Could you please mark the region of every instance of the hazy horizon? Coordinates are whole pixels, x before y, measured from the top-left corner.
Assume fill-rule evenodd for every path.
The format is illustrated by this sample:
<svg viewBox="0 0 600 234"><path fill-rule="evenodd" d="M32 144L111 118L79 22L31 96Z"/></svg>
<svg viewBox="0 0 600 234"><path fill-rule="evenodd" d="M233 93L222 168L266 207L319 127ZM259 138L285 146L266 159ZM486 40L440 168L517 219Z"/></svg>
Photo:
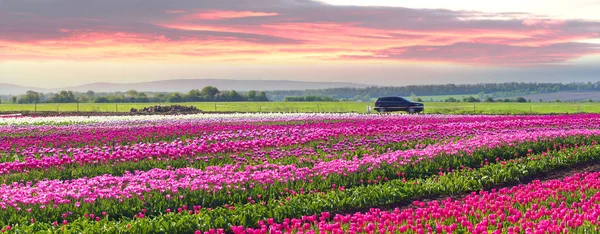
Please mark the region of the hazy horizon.
<svg viewBox="0 0 600 234"><path fill-rule="evenodd" d="M473 69L455 70L447 68L438 68L421 71L415 68L411 69L392 67L381 67L368 69L360 68L344 68L345 72L339 70L333 75L325 75L323 70L335 70L334 68L328 67L318 69L282 68L269 69L270 77L260 71L246 70L246 79L217 74L204 78L197 78L186 76L167 78L153 76L153 70L146 71L140 75L128 74L123 76L131 77L131 79L73 79L66 83L53 83L47 86L45 83L25 82L18 80L13 82L0 79L0 83L46 89L57 89L72 86L77 86L95 83L130 83L151 82L169 80L194 80L201 79L242 80L267 80L318 82L345 82L368 85L389 86L421 85L432 84L465 84L488 83L521 82L565 83L576 82L589 82L600 81L600 68L589 67L576 69L557 68L545 70L495 69ZM352 74L356 77L349 78L346 74ZM287 72L294 76L286 76ZM55 75L50 75L54 80ZM374 76L378 79L369 78ZM181 68L180 73L185 70ZM312 77L307 79L302 77Z"/></svg>
<svg viewBox="0 0 600 234"><path fill-rule="evenodd" d="M40 1L0 0L0 82L49 89L99 82L129 83L176 79L293 80L315 82L349 82L361 84L394 86L420 84L522 82L568 82L600 80L600 4L598 0L551 1L531 0L526 1L508 0L503 2L376 0L369 1L351 0L255 0L250 3L242 0L198 1L177 0L140 2L131 0L68 0Z"/></svg>

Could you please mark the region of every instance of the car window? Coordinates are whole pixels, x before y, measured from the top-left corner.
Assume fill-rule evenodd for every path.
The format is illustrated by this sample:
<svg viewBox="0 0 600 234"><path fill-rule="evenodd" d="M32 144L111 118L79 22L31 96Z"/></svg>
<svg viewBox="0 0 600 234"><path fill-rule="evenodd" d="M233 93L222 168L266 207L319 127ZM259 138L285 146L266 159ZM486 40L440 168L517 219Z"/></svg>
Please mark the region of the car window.
<svg viewBox="0 0 600 234"><path fill-rule="evenodd" d="M405 100L399 97L395 97L394 100L394 101L404 103L405 101Z"/></svg>

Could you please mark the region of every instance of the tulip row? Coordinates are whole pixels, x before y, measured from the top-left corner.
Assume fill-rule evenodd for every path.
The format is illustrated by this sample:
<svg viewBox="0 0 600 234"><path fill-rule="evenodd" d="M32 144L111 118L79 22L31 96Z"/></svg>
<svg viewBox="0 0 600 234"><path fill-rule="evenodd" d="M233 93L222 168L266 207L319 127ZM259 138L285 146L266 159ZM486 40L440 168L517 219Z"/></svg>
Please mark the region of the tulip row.
<svg viewBox="0 0 600 234"><path fill-rule="evenodd" d="M2 128L3 139L10 141L10 144L0 144L2 151L20 150L26 152L34 150L43 151L45 147L56 149L50 153L65 151L60 149L102 146L108 144L113 145L117 144L121 146L140 143L192 139L213 142L234 139L270 138L292 134L296 135L317 129L335 130L341 128L351 128L360 123L357 119L352 122L335 119L324 119L320 121L287 122L279 124L263 123L230 122L222 123L179 121L168 121L153 123L131 124L125 122L117 126L100 126L96 124L61 126L36 126L6 127Z"/></svg>
<svg viewBox="0 0 600 234"><path fill-rule="evenodd" d="M241 153L234 155L223 153L193 157L182 155L175 157L151 157L112 162L96 160L83 166L82 162L74 163L69 163L68 158L52 161L45 159L31 159L27 162L0 163L0 168L4 167L4 174L0 176L0 181L7 183L23 181L30 181L34 183L39 180L45 179L52 180L66 180L110 174L116 176L120 176L127 172L148 171L155 168L160 169L195 168L205 170L212 165L236 165L236 167L226 167L239 172L248 166L270 164L296 165L296 167L311 167L317 163L341 159L350 160L356 157L361 157L366 154L377 155L391 151L423 148L436 142L436 140L428 139L423 139L412 141L398 141L403 138L385 134L367 139L363 138L348 138L337 141L332 140L328 142L315 142L308 145L284 147L275 149L259 150L248 153ZM87 162L95 158L92 153L89 158L81 158Z"/></svg>
<svg viewBox="0 0 600 234"><path fill-rule="evenodd" d="M283 223L289 218L299 218L308 214L319 214L323 212L342 212L346 210L393 204L398 202L407 201L420 197L435 195L454 194L479 190L502 183L517 181L530 176L560 168L573 166L578 164L600 160L600 148L596 145L563 148L562 150L489 164L477 169L466 168L452 172L444 172L432 177L405 181L393 180L379 184L366 185L348 189L333 189L327 192L296 195L277 200L268 200L266 204L241 204L229 207L205 208L194 206L183 206L177 209L173 207L165 207L163 203L147 203L148 206L164 208L164 212L153 217L146 216L147 210L138 210L133 220L121 219L115 220L111 218L114 213L107 209L105 216L101 216L97 221L88 215L73 217L68 213L52 222L43 222L28 223L30 217L44 217L52 208L25 213L11 215L11 221L22 225L12 227L25 231L59 230L61 227L68 231L91 233L107 232L134 233L190 233L197 229L203 230L222 228L223 230L240 231L240 226L249 227L258 227L266 221ZM128 207L130 203L126 202L121 205ZM103 212L95 211L96 217Z"/></svg>
<svg viewBox="0 0 600 234"><path fill-rule="evenodd" d="M274 140L244 141L231 141L215 143L199 142L187 144L180 141L140 144L131 147L127 146L120 146L108 148L80 148L72 149L66 154L55 154L51 156L43 156L28 154L23 158L4 158L0 164L0 174L33 169L44 169L69 165L83 165L106 164L124 162L158 160L175 160L184 158L204 162L202 167L230 164L239 164L243 166L250 164L275 163L294 164L309 160L319 159L324 160L328 158L335 157L352 150L356 151L363 150L371 151L378 148L387 147L394 150L413 148L447 139L459 138L455 134L464 134L464 132L450 132L446 134L422 134L388 133L372 136L367 135L359 136L350 136L343 138L336 136L321 135L317 137L306 136L306 142L292 142L281 144L282 139ZM327 158L321 158L321 154L327 154Z"/></svg>
<svg viewBox="0 0 600 234"><path fill-rule="evenodd" d="M210 123L227 122L252 122L256 123L265 122L288 122L301 121L320 120L333 118L338 119L356 118L367 119L398 118L395 116L364 115L347 113L338 114L330 113L315 113L309 114L303 113L299 114L293 113L263 113L239 114L205 114L183 115L156 115L134 116L69 116L47 117L30 117L0 118L0 126L65 126L81 124L97 124L107 126L114 126L121 125L125 122L133 124L162 122L167 121L202 121ZM549 116L497 116L475 115L429 115L425 116L403 116L402 118L409 120L407 123L426 118L445 119L462 119L466 122L476 121L480 119L486 119L490 120L499 119L529 120L542 118L546 118ZM585 117L596 116L593 114L578 115L578 117Z"/></svg>
<svg viewBox="0 0 600 234"><path fill-rule="evenodd" d="M403 119L390 121L391 127L382 126L381 120L374 120L366 122L359 119L351 119L344 122L320 123L304 123L300 125L277 125L265 127L258 127L247 124L241 124L228 126L218 125L208 127L201 123L190 124L186 123L167 124L158 126L143 126L134 128L128 127L120 129L86 127L82 130L69 128L56 134L40 136L28 136L4 137L0 144L7 153L15 152L24 156L35 157L88 152L89 153L102 153L150 147L157 150L173 145L180 147L200 147L205 148L203 152L217 152L238 151L267 146L282 146L332 138L355 136L372 136L384 133L400 135L406 135L410 133L413 138L430 136L432 132L454 132L451 126L432 126L433 121L426 127L420 124L417 132L414 126L396 124ZM464 136L475 129L482 131L481 126L460 129ZM167 136L174 136L178 137L171 142L162 140ZM51 148L39 147L40 144L51 144ZM143 141L129 146L127 142ZM97 146L111 142L111 146ZM73 149L65 146L79 145ZM193 138L191 137L202 133L202 135Z"/></svg>
<svg viewBox="0 0 600 234"><path fill-rule="evenodd" d="M202 197L206 202L204 206L220 205L231 199L239 201L246 194L250 195L261 194L271 197L283 192L283 188L317 190L325 189L334 184L347 187L355 186L362 180L378 180L397 177L403 171L411 176L422 176L434 173L440 168L456 169L462 166L474 167L489 160L510 158L517 154L532 150L541 151L554 146L559 142L577 143L583 141L589 144L599 140L600 132L586 131L564 131L559 135L579 137L557 139L555 133L548 132L536 134L500 135L496 139L488 137L484 139L475 138L420 150L399 151L376 156L367 156L354 160L335 160L316 164L310 168L297 167L293 165L280 165L270 164L259 166L247 166L239 172L235 166L211 167L205 170L189 168L182 168L173 170L153 169L143 172L125 173L121 176L107 175L63 181L57 180L28 181L27 183L14 183L0 187L0 207L12 206L16 207L20 204L45 204L52 202L59 204L70 204L72 200L80 200L84 203L92 204L99 199L116 199L120 200L133 197L137 194L141 194L156 191L171 191L173 196L182 193L178 190L189 190L187 197ZM527 144L526 142L538 141L541 137L549 140ZM472 154L466 158L459 155L467 153ZM475 152L476 147L483 150ZM164 199L163 195L155 198Z"/></svg>
<svg viewBox="0 0 600 234"><path fill-rule="evenodd" d="M361 131L362 135L339 138L339 134L349 135L349 131L336 131L334 135L317 131L313 134L297 134L302 140L285 141L282 137L249 141L232 141L210 144L205 141L182 142L184 141L148 143L138 144L134 146L98 147L90 147L67 149L68 154L64 154L59 150L51 149L41 150L36 148L32 150L20 151L27 157L16 161L6 157L4 163L0 163L0 174L36 169L46 169L54 167L69 165L96 164L108 164L119 162L149 160L175 160L183 158L190 158L206 162L200 167L229 164L239 164L243 165L252 164L273 163L296 164L319 160L328 160L337 159L336 155L321 158L318 151L331 155L332 151L357 151L363 148L371 149L377 145L381 148L393 144L402 142L410 148L423 143L428 143L460 137L465 138L483 130L477 124L476 127L469 126L453 131L447 128L437 127L436 131L427 130L422 133L378 133L375 128L365 128L367 132ZM557 129L544 126L544 128L529 128L520 131L534 132L545 131L552 131L556 132L564 129ZM40 152L54 153L54 156L41 156ZM499 134L492 131L477 134L480 135ZM222 155L230 151L238 152L237 155ZM307 161L306 158L297 156L311 156L311 152L313 157ZM390 147L396 150L401 149L397 147ZM302 151L297 149L305 149L309 152ZM329 140L325 146L324 140ZM586 129L582 125L580 129ZM351 132L357 132L353 128ZM511 131L519 131L517 128ZM274 149L264 149L269 147Z"/></svg>
<svg viewBox="0 0 600 234"><path fill-rule="evenodd" d="M212 229L262 231L260 220L283 224L286 219L324 212L344 213L350 210L390 204L430 195L439 195L471 191L561 167L599 159L600 115L528 116L417 116L317 115L271 115L254 118L246 116L210 117L176 117L172 120L155 117L114 120L109 116L104 122L76 123L53 122L46 125L36 125L36 120L0 126L0 182L0 225L27 232L56 231L62 228L76 232L145 232L146 228L168 232L189 232ZM316 226L306 230L319 230Z"/></svg>
<svg viewBox="0 0 600 234"><path fill-rule="evenodd" d="M383 130L389 132L440 132L462 130L466 128L476 128L481 131L490 130L506 130L518 127L523 128L548 126L570 126L575 125L585 128L586 126L597 127L600 123L594 116L572 116L510 117L458 117L446 118L436 117L418 118L402 116L398 117L382 117L378 118L358 116L347 116L343 118L335 116L321 119L312 119L302 122L285 122L272 126L267 123L278 123L282 120L273 119L260 125L256 123L236 122L191 121L181 121L173 120L157 122L147 122L136 124L125 122L116 125L100 126L96 124L90 125L76 125L59 127L49 126L0 127L0 132L3 142L0 147L4 151L15 148L32 147L43 152L44 145L51 145L51 148L79 147L84 146L101 146L105 144L113 144L126 145L130 143L166 141L179 137L181 139L192 138L197 135L219 131L219 133L203 138L219 141L231 138L275 138L285 135L301 135L306 134L298 131L318 131L322 129L333 130L347 128L351 129L341 134L359 135ZM22 153L32 153L30 149ZM55 149L52 153L63 151ZM566 121L572 125L566 125Z"/></svg>
<svg viewBox="0 0 600 234"><path fill-rule="evenodd" d="M45 117L27 117L5 118L0 118L0 125L15 126L33 125L38 126L48 125L57 126L63 126L77 124L81 124L98 123L104 125L120 125L124 122L137 123L157 122L173 120L182 121L195 121L224 122L260 122L277 120L281 122L302 121L336 117L343 118L357 116L367 117L364 115L346 113L342 114L331 114L333 113L321 114L316 113L310 114L280 113L265 113L255 114L236 113L234 114L203 114L181 115L154 115L132 116L67 116Z"/></svg>
<svg viewBox="0 0 600 234"><path fill-rule="evenodd" d="M372 171L364 171L346 175L334 175L322 181L319 176L310 181L300 180L259 185L259 182L245 183L235 183L231 185L222 186L220 190L214 190L214 185L212 190L204 190L191 182L201 183L212 178L200 177L189 181L189 170L171 172L167 170L159 171L153 170L145 174L126 175L122 177L103 176L95 178L74 180L67 184L56 181L41 181L34 188L31 183L23 184L17 183L0 188L0 193L7 195L1 203L5 214L18 213L23 210L29 210L42 217L54 219L64 212L73 212L75 218L83 215L82 211L94 212L109 211L116 218L132 216L131 210L147 209L150 215L160 213L166 207L180 207L184 205L200 205L204 207L216 207L228 204L239 204L269 201L295 195L328 190L332 188L349 189L357 186L381 183L389 180L400 179L425 178L446 171L452 171L467 167L476 168L495 161L515 158L515 155L523 155L552 148L556 150L570 149L567 145L557 146L557 142L578 142L591 140L586 138L572 138L560 140L532 143L477 152L467 157L458 155L442 157L435 157L433 161L424 161L415 165L397 167L388 165ZM40 211L40 205L53 208ZM583 145L595 145L594 140ZM439 168L445 168L441 172Z"/></svg>
<svg viewBox="0 0 600 234"><path fill-rule="evenodd" d="M269 233L402 233L410 232L421 233L506 233L511 234L524 233L567 233L571 232L590 233L598 233L600 212L600 172L578 174L559 180L554 180L543 182L535 181L527 185L469 194L461 200L446 199L441 201L423 202L413 201L414 208L403 209L397 208L389 211L373 208L364 213L346 214L338 214L333 216L328 212L324 212L319 215L305 216L301 218L284 219L283 223L274 223L273 218L259 224L259 228L245 228L241 226L231 227L232 232L240 234Z"/></svg>
<svg viewBox="0 0 600 234"><path fill-rule="evenodd" d="M143 156L161 157L193 155L217 152L240 152L246 150L255 150L267 147L279 147L288 145L303 144L321 140L327 140L341 136L357 136L364 138L384 133L397 136L396 142L410 140L428 138L444 139L446 137L467 137L474 134L491 133L522 129L535 129L541 131L552 128L564 129L564 119L568 119L571 124L576 124L579 129L591 128L596 129L600 127L600 122L596 123L582 118L549 118L521 122L515 122L510 119L492 124L490 122L462 124L458 125L452 123L441 125L428 124L405 127L376 127L382 122L354 122L337 126L331 125L324 125L317 128L312 125L307 125L311 128L285 127L274 130L270 129L262 130L258 133L246 136L253 136L249 140L233 141L223 139L232 138L235 134L231 132L205 136L199 139L179 140L167 142L142 143L129 146L120 145L109 147L88 146L76 148L46 148L32 147L16 150L17 155L14 155L9 151L6 157L1 160L11 163L22 164L32 164L39 167L35 164L49 165L42 160L53 161L68 157L85 159L74 160L65 159L78 164L92 162L102 162L124 160L138 160L148 158ZM20 138L1 140L7 149L20 144ZM81 132L75 136L82 136L86 139L98 139L97 133L92 134ZM395 121L385 121L394 126L407 120L400 118ZM174 131L181 133L180 128L188 129L188 125L175 125ZM24 145L35 145L30 138L26 138ZM129 135L121 132L115 136ZM50 139L44 139L44 141L57 143ZM14 162L14 156L18 158L19 162ZM252 139L260 136L260 140ZM113 142L118 141L109 137ZM147 132L143 128L140 132ZM252 128L248 132L255 132ZM137 130L131 132L138 134ZM569 125L566 129L572 129ZM21 154L25 157L17 157Z"/></svg>
<svg viewBox="0 0 600 234"><path fill-rule="evenodd" d="M0 174L5 174L13 172L29 172L29 170L58 168L63 169L69 165L108 165L123 162L132 162L152 160L161 160L170 161L184 158L190 161L200 162L194 163L194 167L203 168L215 165L235 164L243 167L248 164L277 163L283 163L287 165L310 166L317 162L337 159L344 155L334 155L332 151L355 151L360 155L362 148L367 148L366 153L371 153L372 145L377 143L380 149L387 147L392 143L408 141L409 148L419 144L410 143L418 139L427 139L432 142L450 137L466 137L478 131L484 130L487 125L506 131L517 126L533 131L532 126L543 126L547 128L536 128L535 131L545 131L549 126L558 127L565 124L563 118L552 117L544 118L538 118L525 123L506 121L494 124L489 123L461 125L457 128L437 127L432 129L419 126L422 133L415 133L408 135L404 133L394 133L396 128L382 128L386 131L393 132L377 136L368 136L383 130L374 127L352 127L336 133L346 135L350 133L363 135L339 140L329 140L330 145L315 145L315 143L322 144L324 140L335 138L336 135L320 134L297 134L302 140L283 141L281 137L272 137L273 141L266 140L252 141L230 141L216 144L206 141L197 141L187 142L181 141L146 144L139 144L135 146L97 147L90 147L67 149L67 154L62 153L61 149L42 149L34 148L18 152L28 156L16 161L9 157L3 158L6 162L0 164ZM597 127L594 122L583 118L573 118L570 122L580 124L579 128ZM346 160L358 154L345 154ZM264 150L264 147L279 146L274 149ZM228 151L239 152L234 155L226 155ZM41 152L53 154L53 156L42 156ZM394 150L404 149L396 147L389 147ZM212 136L207 139L223 139ZM143 167L148 169L148 164ZM180 163L175 165L187 165ZM131 168L135 170L142 168ZM252 152L242 152L245 150ZM296 148L297 143L300 147Z"/></svg>
<svg viewBox="0 0 600 234"><path fill-rule="evenodd" d="M427 118L413 120L402 117L383 119L372 119L352 118L344 119L345 122L337 126L333 123L309 124L310 122L304 124L289 126L274 126L264 129L255 125L246 123L229 123L225 125L220 123L208 125L204 122L175 122L175 121L156 123L138 126L131 126L124 123L125 126L79 126L57 127L39 126L14 129L14 137L8 137L2 138L10 142L9 146L40 146L40 144L51 144L53 148L63 148L65 144L85 144L86 146L111 143L117 143L138 142L152 136L155 141L167 136L179 136L184 138L189 135L193 135L201 132L224 131L223 135L207 137L208 139L221 140L233 137L241 138L250 136L257 137L279 137L276 135L304 134L299 131L327 129L332 130L342 128L351 128L346 134L352 132L354 136L363 133L368 133L382 129L388 132L415 132L434 131L438 132L458 130L475 127L480 130L493 129L505 130L517 126L526 127L562 124L555 118L547 117L543 119L528 120L517 125L512 118L500 119L491 119L483 118L456 125L455 121L463 121L462 118L449 119ZM575 124L585 124L586 119L572 118ZM54 133L50 134L39 133L39 128L49 129ZM21 132L36 133L32 136L28 135L22 136ZM9 129L3 129L1 132L11 135ZM438 129L443 120L447 127ZM328 119L332 121L342 121L338 119ZM10 148L5 145L1 148ZM159 137L153 136L159 133ZM409 119L411 123L406 123ZM318 122L329 120L325 119ZM255 130L259 127L260 131ZM58 150L53 152L62 152ZM472 125L480 123L476 126Z"/></svg>

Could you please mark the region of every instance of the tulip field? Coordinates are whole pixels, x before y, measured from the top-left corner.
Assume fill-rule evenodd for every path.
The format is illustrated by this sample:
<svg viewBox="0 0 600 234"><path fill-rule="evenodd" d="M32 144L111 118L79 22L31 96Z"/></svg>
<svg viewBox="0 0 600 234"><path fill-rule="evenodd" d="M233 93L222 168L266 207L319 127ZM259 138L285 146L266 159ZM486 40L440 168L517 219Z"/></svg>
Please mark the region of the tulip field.
<svg viewBox="0 0 600 234"><path fill-rule="evenodd" d="M542 115L377 115L350 114L197 114L191 115L56 117L0 117L0 231L8 233L344 233L598 233L600 225L600 173L595 165L600 162L600 114ZM560 171L564 176L544 178Z"/></svg>

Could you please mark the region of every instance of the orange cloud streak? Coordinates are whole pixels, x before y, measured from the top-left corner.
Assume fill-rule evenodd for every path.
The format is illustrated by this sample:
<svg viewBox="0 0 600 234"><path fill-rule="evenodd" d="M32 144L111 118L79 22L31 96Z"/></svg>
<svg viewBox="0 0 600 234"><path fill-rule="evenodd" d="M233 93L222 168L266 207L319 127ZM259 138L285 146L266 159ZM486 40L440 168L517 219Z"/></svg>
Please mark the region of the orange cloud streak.
<svg viewBox="0 0 600 234"><path fill-rule="evenodd" d="M353 61L376 60L391 62L425 62L483 64L488 64L509 59L524 63L540 63L565 61L594 53L594 49L581 49L572 51L559 49L548 50L548 54L538 53L533 48L598 37L598 33L581 32L569 33L562 29L565 25L565 21L529 19L522 21L521 28L509 29L490 29L476 28L454 29L406 29L369 27L360 22L306 22L283 18L278 21L253 24L227 24L219 22L233 19L274 16L283 17L279 13L246 11L222 11L212 10L199 12L186 10L167 10L164 12L173 17L153 22L154 26L173 32L181 36L173 37L162 33L136 32L115 29L91 30L75 30L65 27L58 30L64 36L53 39L42 39L19 41L0 39L0 48L1 60L121 60L125 61L148 60L191 62L204 61L208 62L223 61L239 63L349 62ZM499 53L487 57L464 45L470 43L486 45L478 50L484 53ZM491 48L494 45L509 49L511 54L502 54ZM468 57L455 57L447 54L468 52ZM280 40L282 43L268 43L269 40ZM400 56L410 52L412 56ZM445 54L436 57L430 54ZM457 49L453 49L455 45L462 45ZM198 37L195 33L201 33L202 37ZM259 40L267 41L258 44Z"/></svg>
<svg viewBox="0 0 600 234"><path fill-rule="evenodd" d="M229 19L240 18L257 17L276 16L279 14L277 13L259 12L247 11L206 11L208 12L203 12L182 17L182 19L186 19L188 20L192 19L213 20Z"/></svg>

